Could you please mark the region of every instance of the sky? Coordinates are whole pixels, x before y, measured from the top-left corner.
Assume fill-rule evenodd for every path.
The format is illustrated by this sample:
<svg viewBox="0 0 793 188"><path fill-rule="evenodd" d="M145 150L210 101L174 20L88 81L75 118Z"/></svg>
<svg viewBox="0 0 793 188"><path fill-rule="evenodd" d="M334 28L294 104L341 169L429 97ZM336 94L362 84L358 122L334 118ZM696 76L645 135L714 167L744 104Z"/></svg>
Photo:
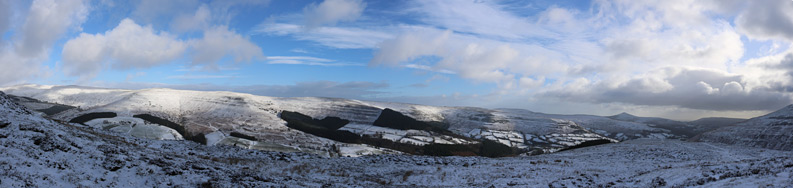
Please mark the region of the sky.
<svg viewBox="0 0 793 188"><path fill-rule="evenodd" d="M102 0L0 0L0 86L23 84L72 85L127 89L158 88L231 91L278 97L328 97L447 106L470 106L490 108L517 108L546 113L608 115L626 112L636 115L688 120L704 117L755 117L786 106L793 102L793 0L669 0L625 1L415 0L396 1L332 0L233 0L215 1L193 0L138 0L124 1Z"/></svg>

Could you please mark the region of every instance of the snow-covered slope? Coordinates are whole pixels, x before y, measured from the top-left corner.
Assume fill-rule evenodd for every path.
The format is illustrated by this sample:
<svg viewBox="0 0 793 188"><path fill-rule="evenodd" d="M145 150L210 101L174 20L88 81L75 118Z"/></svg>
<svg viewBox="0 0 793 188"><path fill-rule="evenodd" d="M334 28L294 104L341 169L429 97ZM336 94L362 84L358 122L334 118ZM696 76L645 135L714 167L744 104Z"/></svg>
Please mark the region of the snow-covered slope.
<svg viewBox="0 0 793 188"><path fill-rule="evenodd" d="M513 147L541 149L547 151L554 151L594 139L608 139L568 120L537 116L532 117L517 111L497 110L463 107L439 107L396 103L376 102L341 99L308 97L298 98L279 98L229 92L210 92L164 89L124 90L81 87L77 86L54 86L22 85L1 89L11 94L36 99L45 102L69 105L79 107L51 115L53 118L66 121L91 113L111 112L116 113L117 117L100 119L87 123L99 127L117 126L119 119L128 119L141 114L149 114L184 126L183 137L187 139L203 135L216 135L211 139L222 140L214 143L228 144L275 151L292 151L296 150L332 156L339 146L349 145L311 135L286 127L286 122L279 118L279 113L283 111L295 111L318 119L330 116L350 120L353 126L345 129L362 134L377 132L355 130L373 124L383 109L390 108L420 121L437 122L447 125L447 129L456 134L477 138L491 139ZM425 138L413 137L406 135L384 135L383 139L389 139L404 143L421 144L431 140L436 143L466 143L459 140L437 136ZM239 142L229 136L232 131L255 138L253 145L248 142ZM155 135L171 135L171 130L157 128L165 133L151 133ZM131 128L120 127L115 129L125 131ZM387 132L400 132L395 130L383 130ZM498 135L520 135L510 137ZM374 153L387 153L383 151Z"/></svg>
<svg viewBox="0 0 793 188"><path fill-rule="evenodd" d="M117 117L96 119L85 123L92 126L132 133L138 126L118 127L123 123L135 125L135 115L148 114L177 123L185 128L184 135L176 135L172 137L190 138L201 135L215 143L232 145L246 148L287 152L302 151L326 156L345 155L395 153L357 144L344 144L291 129L285 126L285 122L276 115L283 109L304 109L308 113L317 114L313 109L317 106L327 106L331 109L340 109L331 101L323 100L308 104L293 100L278 101L273 98L246 94L227 92L204 92L166 89L126 90L116 90L75 86L48 86L27 85L3 89L11 93L52 103L65 104L79 107L52 115L56 119L67 121L83 115L100 112L116 112ZM170 135L174 130L159 125L155 130L149 129L148 135ZM255 137L254 141L230 137L232 132ZM339 149L354 153L337 153ZM325 114L334 115L338 113L328 112ZM357 113L349 118L355 119ZM162 132L150 132L158 130Z"/></svg>
<svg viewBox="0 0 793 188"><path fill-rule="evenodd" d="M215 92L161 89L127 90L69 86L20 85L1 89L11 94L38 101L22 103L29 107L37 109L52 109L57 103L78 107L61 111L49 110L53 118L65 121L88 114L102 112L115 112L118 117L98 119L87 123L89 125L144 135L157 139L176 139L180 137L193 140L197 135L213 141L207 144L228 144L237 146L275 151L302 151L331 156L338 155L339 147L359 148L360 153L390 153L362 145L350 145L319 137L289 128L278 114L283 111L293 111L319 119L330 116L350 120L350 125L341 129L347 131L402 143L421 145L429 143L446 143L459 144L468 142L417 130L412 132L381 127L372 126L382 110L389 108L420 121L440 123L455 134L477 139L490 139L514 148L552 152L593 140L609 139L622 141L639 138L686 138L691 135L680 132L675 120L641 118L626 114L609 117L585 115L559 115L538 113L526 110L512 109L489 109L469 107L446 107L314 97L288 98L269 97L229 92ZM182 125L185 130L176 135L174 130L162 126L149 128L136 126L133 115L148 114ZM243 140L229 136L233 132L253 137L255 140ZM681 124L683 129L691 128L686 124ZM118 126L123 123L130 126Z"/></svg>
<svg viewBox="0 0 793 188"><path fill-rule="evenodd" d="M440 158L417 156L397 156L387 155L340 159L313 162L305 161L295 163L284 175L310 177L296 181L310 181L329 182L333 185L364 184L363 187L400 187L404 186L419 187L668 187L784 187L793 184L793 159L790 152L717 144L690 142L668 139L638 139L619 143L595 146L543 155L491 159L475 157L448 157ZM371 174L389 174L392 176L375 176ZM339 169L340 165L348 168ZM338 177L332 174L343 174Z"/></svg>
<svg viewBox="0 0 793 188"><path fill-rule="evenodd" d="M250 186L284 185L257 180L260 176L252 173L248 166L262 162L276 165L298 159L315 157L299 153L289 154L242 149L234 147L208 147L185 141L167 141L133 138L110 131L54 121L34 113L13 101L0 91L0 187L136 187L181 186L193 187L210 182L213 186L226 187L243 185Z"/></svg>
<svg viewBox="0 0 793 188"><path fill-rule="evenodd" d="M734 125L745 121L749 119L732 118L716 117L705 117L707 118L702 118L692 121L688 122L696 126L695 131L696 132L702 133L714 130L720 128Z"/></svg>
<svg viewBox="0 0 793 188"><path fill-rule="evenodd" d="M503 111L509 111L521 115L525 117L544 118L562 119L574 122L579 125L593 132L615 139L623 141L626 140L641 138L680 138L684 135L675 135L669 130L661 128L655 127L651 124L640 122L636 122L628 120L622 120L605 117L590 115L566 115L548 114L532 112L527 110L511 109L499 109Z"/></svg>
<svg viewBox="0 0 793 188"><path fill-rule="evenodd" d="M186 141L140 139L115 132L92 127L54 121L21 107L0 91L0 187L274 187L519 187L686 187L693 186L716 187L782 187L793 184L793 153L782 151L719 144L686 142L673 140L653 140L641 139L535 156L498 158L468 157L439 157L396 155L381 155L352 158L324 158L298 153L265 152L226 146L205 146Z"/></svg>
<svg viewBox="0 0 793 188"><path fill-rule="evenodd" d="M699 141L718 142L731 144L758 147L781 150L785 150L789 151L793 150L793 104L766 115L750 119L735 125L721 128L701 134L695 139Z"/></svg>
<svg viewBox="0 0 793 188"><path fill-rule="evenodd" d="M682 139L690 138L699 134L708 128L707 127L691 122L687 122L677 121L668 119L653 117L640 117L629 114L624 112L613 116L609 116L608 118L616 120L632 122L638 123L645 124L651 127L666 130L668 130L668 133Z"/></svg>

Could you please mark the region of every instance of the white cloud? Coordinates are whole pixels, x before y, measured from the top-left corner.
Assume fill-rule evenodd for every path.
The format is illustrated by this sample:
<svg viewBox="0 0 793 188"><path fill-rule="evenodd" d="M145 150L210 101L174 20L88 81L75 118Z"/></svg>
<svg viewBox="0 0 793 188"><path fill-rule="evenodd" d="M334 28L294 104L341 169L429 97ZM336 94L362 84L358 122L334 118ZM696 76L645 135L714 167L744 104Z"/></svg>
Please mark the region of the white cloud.
<svg viewBox="0 0 793 188"><path fill-rule="evenodd" d="M409 16L386 22L370 19L368 13L382 13L380 9L365 13L366 4L359 0L329 0L304 7L303 14L275 22L274 18L253 28L252 33L291 37L297 40L313 42L321 46L340 49L374 49L375 53L369 64L453 74L476 83L493 83L499 87L493 93L518 98L555 98L594 105L603 104L708 110L769 110L790 101L793 87L793 57L790 53L793 31L793 2L785 0L770 1L702 1L680 0L620 1L595 1L588 10L565 7L551 6L543 10L525 11L494 2L472 1L412 1L395 12L388 12L383 15ZM236 13L234 7L259 5L268 1L202 1L194 0L156 1L144 0L138 2L131 19L123 21L115 28L102 33L90 34L84 33L66 42L62 52L63 67L67 74L89 78L104 69L130 69L151 67L184 60L188 69L221 70L217 67L257 60L271 64L292 64L326 66L357 66L361 64L304 56L276 56L265 59L260 47L228 26ZM71 29L79 31L89 9L84 1L36 0L27 12L15 10L14 1L0 0L0 32L11 35L0 46L0 61L7 69L0 70L0 84L42 74L48 69L41 63L46 61L53 44ZM756 43L775 44L761 57L745 56L746 47L754 47ZM184 79L229 78L224 75L197 75L187 74L170 78ZM16 29L6 33L7 28Z"/></svg>
<svg viewBox="0 0 793 188"><path fill-rule="evenodd" d="M793 94L786 92L781 92L765 86L753 86L744 76L711 69L679 68L664 68L653 70L654 74L641 75L624 81L616 80L604 80L595 82L568 84L561 87L547 89L541 93L543 97L571 101L593 103L621 103L635 105L670 106L692 109L723 111L730 111L771 110L780 108L793 102Z"/></svg>
<svg viewBox="0 0 793 188"><path fill-rule="evenodd" d="M364 64L354 63L343 63L335 62L335 60L320 58L304 56L271 56L267 58L267 64L279 64L302 65L326 66L364 66Z"/></svg>
<svg viewBox="0 0 793 188"><path fill-rule="evenodd" d="M234 62L249 62L256 59L263 59L264 56L261 48L244 37L230 30L225 26L217 26L203 32L204 34L203 38L196 40L190 40L189 43L193 49L192 60L194 65L199 64L213 64L218 62L223 58L228 56L232 58Z"/></svg>
<svg viewBox="0 0 793 188"><path fill-rule="evenodd" d="M79 36L66 42L63 48L62 55L66 74L72 76L82 76L82 78L91 78L97 74L101 69L111 67L119 69L142 68L146 68L170 62L182 56L187 48L186 44L175 37L165 32L156 33L150 26L142 26L129 19L123 19L117 27L102 34L89 34L83 33Z"/></svg>
<svg viewBox="0 0 793 188"><path fill-rule="evenodd" d="M790 48L788 51L768 56L750 59L744 62L745 66L738 69L736 69L736 73L744 75L748 84L743 86L745 90L752 90L756 88L769 88L774 91L789 93L793 92L793 48Z"/></svg>
<svg viewBox="0 0 793 188"><path fill-rule="evenodd" d="M720 93L719 92L719 88L714 88L709 84L703 81L700 81L696 83L696 87L700 90L694 90L695 92L693 93L702 94L712 95Z"/></svg>
<svg viewBox="0 0 793 188"><path fill-rule="evenodd" d="M79 76L83 79L93 78L100 70L109 68L122 69L147 68L172 62L184 56L186 52L191 51L192 65L214 66L222 62L223 57L230 57L233 62L248 62L258 58L264 58L261 48L251 42L246 38L228 29L224 26L217 26L204 31L202 38L185 41L180 40L175 36L163 31L157 32L150 26L142 26L129 19L123 19L117 27L102 34L89 34L83 33L79 36L66 42L63 49L64 70L67 75L74 76Z"/></svg>
<svg viewBox="0 0 793 188"><path fill-rule="evenodd" d="M237 13L237 9L250 8L261 8L268 5L270 2L270 0L221 0L217 1L211 1L209 4L212 10L212 17L216 25L229 25L229 22L234 19Z"/></svg>
<svg viewBox="0 0 793 188"><path fill-rule="evenodd" d="M223 71L240 70L240 68L239 67L231 66L206 66L197 65L193 66L180 66L182 67L178 69L175 71L182 72L198 72L217 71Z"/></svg>
<svg viewBox="0 0 793 188"><path fill-rule="evenodd" d="M420 64L437 70L443 68L458 72L461 77L476 81L497 83L502 90L496 94L516 93L501 91L517 87L522 89L542 86L534 96L539 100L554 98L563 101L597 104L619 104L629 106L661 106L708 111L739 111L772 110L793 102L790 84L792 74L782 70L772 74L765 69L750 72L742 71L756 66L743 66L739 61L744 55L744 47L740 35L725 17L712 16L711 12L724 13L723 7L709 6L715 2L652 1L648 2L618 1L612 2L596 2L597 11L590 15L556 7L541 12L536 21L512 15L491 4L485 3L466 5L472 7L493 6L483 9L492 12L476 18L453 20L448 13L433 15L438 12L466 10L476 12L471 9L455 9L457 5L442 8L423 20L452 30L443 32L409 31L381 43L371 63L390 65L411 65L425 57L436 57L438 63ZM499 32L488 29L499 28L485 23L477 25L477 20L508 20L541 26L561 33L569 39L562 39L541 33ZM522 40L549 39L541 46L526 45ZM781 57L772 65L785 64ZM550 85L543 86L547 78L552 79ZM433 5L438 2L420 2Z"/></svg>
<svg viewBox="0 0 793 188"><path fill-rule="evenodd" d="M694 65L699 67L725 70L728 62L737 62L744 54L743 44L739 35L727 20L708 17L707 13L714 10L707 3L664 1L650 2L623 1L611 3L603 1L604 6L612 9L601 8L601 14L615 19L602 34L606 37L599 39L605 47L605 52L612 56L610 60L630 66L627 71L646 70L658 67L671 65L688 66ZM619 21L623 19L628 21Z"/></svg>
<svg viewBox="0 0 793 188"><path fill-rule="evenodd" d="M311 4L304 8L305 26L310 29L311 29L324 25L334 26L337 22L346 21L353 21L359 18L367 5L361 0L325 0L319 4Z"/></svg>
<svg viewBox="0 0 793 188"><path fill-rule="evenodd" d="M750 1L746 2L747 8L740 13L735 21L738 29L749 37L756 39L766 40L769 39L780 39L789 41L793 41L793 1L780 0L778 1L771 0L769 1Z"/></svg>
<svg viewBox="0 0 793 188"><path fill-rule="evenodd" d="M369 63L378 64L396 65L403 62L412 60L419 57L424 56L433 55L434 52L439 51L442 46L448 39L451 34L451 31L446 31L438 36L432 36L424 32L419 32L400 35L395 38L383 41L382 43L378 44L378 51Z"/></svg>
<svg viewBox="0 0 793 188"><path fill-rule="evenodd" d="M53 43L63 35L69 27L81 24L85 19L88 13L88 8L82 0L66 0L62 1L48 0L37 0L32 3L25 22L22 27L19 37L21 37L19 42L16 47L17 52L24 56L29 57L35 56L48 51Z"/></svg>
<svg viewBox="0 0 793 188"><path fill-rule="evenodd" d="M347 49L374 48L380 42L393 37L393 34L383 31L359 28L337 27L324 27L316 28L310 31L303 30L299 25L279 23L268 23L266 24L261 24L254 29L255 34L256 33L284 36L292 36L298 40L313 41L325 46L336 48ZM382 28L388 30L392 28Z"/></svg>
<svg viewBox="0 0 793 188"><path fill-rule="evenodd" d="M461 77L477 82L497 83L500 89L497 93L506 94L512 89L541 87L536 91L545 91L537 97L545 98L555 95L561 99L595 104L614 103L633 105L655 105L694 109L715 110L769 110L792 102L790 91L777 92L793 83L783 80L789 78L786 71L770 74L767 69L745 72L752 68L739 61L744 57L744 45L739 32L730 24L732 12L740 8L736 3L707 1L615 1L596 1L590 13L556 7L549 8L535 16L522 17L502 9L500 5L489 3L461 3L446 5L438 1L417 2L414 11L424 12L421 20L431 25L422 29L398 30L399 36L381 42L370 64L417 66L434 70L452 70ZM541 27L558 34L546 35L545 30L510 30L505 27ZM424 58L437 59L435 63L422 63ZM431 29L432 25L447 30ZM534 44L534 40L540 40L542 44Z"/></svg>
<svg viewBox="0 0 793 188"><path fill-rule="evenodd" d="M434 1L413 1L413 7L408 9L418 15L424 15L419 19L429 24L439 26L442 28L464 33L472 33L492 38L503 39L519 39L527 37L535 37L548 38L560 36L532 23L533 21L527 18L516 16L504 10L500 6L489 2L479 1L432 0Z"/></svg>
<svg viewBox="0 0 793 188"><path fill-rule="evenodd" d="M334 60L327 59L314 57L304 56L271 56L266 58L269 60L298 60L303 61L322 62L333 62Z"/></svg>
<svg viewBox="0 0 793 188"><path fill-rule="evenodd" d="M7 48L0 47L0 65L3 65L0 69L0 85L16 84L25 82L31 78L42 77L46 76L47 68L42 66L41 62L46 60L47 56L33 57L25 57L21 56L14 51L13 48Z"/></svg>
<svg viewBox="0 0 793 188"><path fill-rule="evenodd" d="M400 65L420 67L438 72L452 72L464 78L480 82L496 83L503 89L515 88L520 76L527 76L541 72L546 73L563 71L565 69L560 67L552 68L556 65L535 61L540 58L557 56L559 52L553 52L539 46L478 39L448 31L442 31L426 28L419 31L408 32L393 39L387 40L379 44L379 48L370 62L373 65ZM427 57L437 59L437 61L420 64L416 61ZM548 69L533 69L539 67Z"/></svg>
<svg viewBox="0 0 793 188"><path fill-rule="evenodd" d="M169 76L166 78L171 79L180 79L184 80L197 79L220 79L231 78L235 78L238 76L228 75L210 75L206 74L196 75L190 74L186 74L184 75L179 75Z"/></svg>
<svg viewBox="0 0 793 188"><path fill-rule="evenodd" d="M229 22L236 16L238 8L245 8L258 7L269 4L270 0L223 0L211 1L189 0L170 0L166 1L156 0L141 0L135 2L134 9L131 14L131 18L143 24L152 25L156 28L171 28L175 32L198 31L216 25L230 25Z"/></svg>
<svg viewBox="0 0 793 188"><path fill-rule="evenodd" d="M290 52L298 53L302 53L305 54L309 53L308 51L300 48L298 48L290 50Z"/></svg>
<svg viewBox="0 0 793 188"><path fill-rule="evenodd" d="M53 44L72 28L78 29L87 16L87 4L80 0L66 0L62 1L40 0L33 1L27 11L19 10L21 2L0 0L0 34L6 35L10 33L9 40L0 40L0 64L4 65L0 73L0 84L18 83L28 81L27 79L45 77L49 75L49 68L43 65L49 58L49 53ZM8 33L7 29L14 29Z"/></svg>
<svg viewBox="0 0 793 188"><path fill-rule="evenodd" d="M429 71L447 74L456 74L454 71L442 69L436 70L436 69L426 65L412 64L408 64L404 65L405 68L418 69L418 70Z"/></svg>
<svg viewBox="0 0 793 188"><path fill-rule="evenodd" d="M542 77L535 79L527 77L521 77L519 81L519 85L521 89L530 89L537 88L543 85L545 81L544 77Z"/></svg>
<svg viewBox="0 0 793 188"><path fill-rule="evenodd" d="M171 0L167 1L155 0L141 0L137 2L135 9L131 13L133 17L140 22L152 24L157 24L153 23L164 18L173 18L178 15L189 14L202 4L197 0ZM169 23L166 19L164 23Z"/></svg>
<svg viewBox="0 0 793 188"><path fill-rule="evenodd" d="M170 26L175 30L181 32L196 30L202 30L210 27L211 12L207 5L203 4L196 10L194 14L185 14L175 17L173 22Z"/></svg>

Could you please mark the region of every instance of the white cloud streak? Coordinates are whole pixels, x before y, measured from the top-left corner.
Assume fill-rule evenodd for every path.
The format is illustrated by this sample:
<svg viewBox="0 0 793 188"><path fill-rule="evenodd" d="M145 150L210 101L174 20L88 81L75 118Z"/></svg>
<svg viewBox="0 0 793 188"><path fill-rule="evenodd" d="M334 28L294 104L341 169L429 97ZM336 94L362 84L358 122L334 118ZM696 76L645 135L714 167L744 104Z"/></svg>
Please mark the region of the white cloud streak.
<svg viewBox="0 0 793 188"><path fill-rule="evenodd" d="M470 33L492 38L514 40L529 37L535 37L548 38L560 36L534 24L527 18L520 17L503 10L498 5L491 2L480 1L433 0L435 1L412 1L412 7L407 10L426 16L419 18L428 24L441 27L441 28L463 33Z"/></svg>
<svg viewBox="0 0 793 188"><path fill-rule="evenodd" d="M180 79L184 80L203 79L220 79L231 78L235 78L238 76L226 75L209 75L203 74L205 75L177 75L169 76L166 78L171 79Z"/></svg>
<svg viewBox="0 0 793 188"><path fill-rule="evenodd" d="M138 1L134 1L135 8L132 12L130 17L135 20L143 24L153 25L157 28L166 28L170 27L175 32L198 31L216 25L229 25L229 23L236 15L235 8L242 7L250 8L253 7L261 7L269 4L270 0L226 0L212 1L190 0L170 0L166 1L156 0L142 0Z"/></svg>
<svg viewBox="0 0 793 188"><path fill-rule="evenodd" d="M351 49L372 48L376 47L379 42L394 37L391 33L382 31L359 28L339 27L324 27L316 28L310 31L306 31L301 28L301 26L295 24L275 23L265 23L257 26L253 32L259 34L264 34L280 36L291 36L298 40L313 41L325 46L344 49Z"/></svg>
<svg viewBox="0 0 793 188"><path fill-rule="evenodd" d="M341 21L353 21L359 18L367 5L361 0L325 0L319 4L311 4L304 8L305 25L307 29L312 29L324 25L332 26Z"/></svg>
<svg viewBox="0 0 793 188"><path fill-rule="evenodd" d="M325 66L364 66L364 64L356 63L341 63L334 60L313 57L303 56L272 56L267 58L267 64L278 64L301 65Z"/></svg>

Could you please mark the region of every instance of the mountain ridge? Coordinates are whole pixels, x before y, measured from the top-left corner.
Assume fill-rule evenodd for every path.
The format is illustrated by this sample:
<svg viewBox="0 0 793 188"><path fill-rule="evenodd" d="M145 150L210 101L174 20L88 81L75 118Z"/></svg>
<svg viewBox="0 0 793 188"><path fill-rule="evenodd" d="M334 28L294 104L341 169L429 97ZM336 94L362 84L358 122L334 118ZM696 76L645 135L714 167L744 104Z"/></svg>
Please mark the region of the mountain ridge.
<svg viewBox="0 0 793 188"><path fill-rule="evenodd" d="M202 135L201 143L234 145L249 148L279 151L300 151L324 155L349 155L374 154L386 152L370 146L344 144L288 128L279 115L283 111L299 112L315 119L335 116L351 122L339 130L364 135L376 136L394 141L422 145L432 143L465 143L459 140L441 137L431 131L398 130L373 126L383 110L390 109L422 122L437 122L453 133L471 138L492 140L510 147L529 150L537 150L543 153L558 151L593 139L610 139L614 141L621 141L639 138L665 138L686 139L696 134L682 129L690 129L693 125L668 119L639 117L626 113L620 113L630 119L589 115L563 115L539 113L523 109L490 109L474 107L449 107L317 97L272 97L224 91L196 91L158 88L134 90L111 89L75 86L54 86L20 85L2 89L17 95L60 104L69 104L78 107L51 116L64 121L90 113L113 112L119 115L115 118L105 118L86 122L94 126L135 133L140 136L157 139L183 138L191 139L196 135ZM176 126L161 126L135 118L144 113L180 125ZM250 136L257 139L247 139L231 136L232 132ZM50 107L46 104L29 102L25 104L41 108ZM171 128L185 127L181 134ZM147 127L147 131L137 130L141 124ZM346 146L341 149L330 147L334 145ZM333 153L345 150L345 154Z"/></svg>
<svg viewBox="0 0 793 188"><path fill-rule="evenodd" d="M361 134L377 135L381 131L390 132L382 137L399 142L404 142L422 145L428 143L459 143L463 141L429 135L430 131L404 131L388 130L372 131L372 125L384 109L391 109L422 122L437 122L448 125L455 125L446 128L455 134L480 139L489 139L514 148L529 149L533 148L548 152L556 151L594 139L611 139L592 132L586 127L579 126L574 122L542 116L525 117L523 112L505 111L466 107L441 107L421 105L312 97L300 98L280 98L230 92L198 91L163 89L123 90L96 88L85 88L77 86L46 86L25 85L6 88L4 90L22 96L60 104L70 104L80 107L52 115L56 119L67 121L73 118L90 113L111 112L117 113L118 117L93 120L86 123L96 126L122 131L136 130L137 125L144 124L160 132L136 132L157 139L177 137L191 138L195 135L205 135L201 140L222 140L217 143L280 151L289 151L295 150L318 154L337 155L328 152L339 150L328 146L337 145L350 146L341 150L356 148L353 153L379 153L383 151L364 145L351 145L338 143L288 128L278 115L282 111L295 111L317 119L328 117L339 117L352 122L341 129ZM141 114L149 114L183 126L187 135L177 135L167 127L154 125L133 117ZM241 139L230 136L231 131L253 136L256 140ZM27 105L46 107L46 105L31 103ZM618 137L625 139L636 135L632 134L628 136ZM124 124L132 126L116 126L116 124Z"/></svg>
<svg viewBox="0 0 793 188"><path fill-rule="evenodd" d="M731 126L724 127L703 133L691 140L699 141L716 142L729 144L749 146L780 150L784 150L789 151L793 150L793 141L790 135L793 135L793 105L789 105L771 113L744 121Z"/></svg>
<svg viewBox="0 0 793 188"><path fill-rule="evenodd" d="M581 186L586 187L648 187L663 185L675 187L696 186L709 186L718 187L764 185L786 185L790 183L789 175L793 173L793 160L789 152L713 143L687 142L670 139L636 139L618 143L600 145L535 156L520 156L495 159L480 157L441 157L402 155L378 155L353 158L325 158L303 153L268 152L223 145L206 146L186 141L141 139L110 130L51 120L41 113L36 113L0 92L0 122L4 121L10 124L0 128L0 187L29 187L33 186L52 187L153 187L165 185L181 187L234 187L238 186L257 187L286 186L317 187L325 186L356 187L422 186L433 187L496 187L546 185L557 187Z"/></svg>

